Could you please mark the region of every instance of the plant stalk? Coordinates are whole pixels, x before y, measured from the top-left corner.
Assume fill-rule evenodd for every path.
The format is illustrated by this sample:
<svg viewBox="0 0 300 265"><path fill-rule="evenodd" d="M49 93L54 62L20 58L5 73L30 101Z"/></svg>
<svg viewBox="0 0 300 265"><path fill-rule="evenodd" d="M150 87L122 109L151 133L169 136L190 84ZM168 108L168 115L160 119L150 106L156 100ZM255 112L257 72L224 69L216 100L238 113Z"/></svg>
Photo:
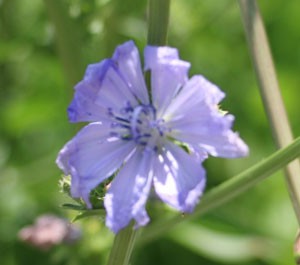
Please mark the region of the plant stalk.
<svg viewBox="0 0 300 265"><path fill-rule="evenodd" d="M159 46L164 46L167 44L167 40L169 20L170 4L170 0L149 0L148 3L148 34L147 41L148 45Z"/></svg>
<svg viewBox="0 0 300 265"><path fill-rule="evenodd" d="M169 17L170 4L170 0L149 0L148 3L148 41L147 41L149 45L161 46L166 45L167 39L167 33ZM116 235L107 265L128 265L130 260L136 238L138 233L139 232L130 225L122 230ZM146 80L150 81L150 75L145 74ZM150 91L150 84L148 88Z"/></svg>
<svg viewBox="0 0 300 265"><path fill-rule="evenodd" d="M256 0L239 0L240 7L247 40L250 52L264 105L272 130L275 141L278 148L281 148L292 142L293 138L287 115L282 98L270 49L263 21ZM296 160L286 166L285 171L286 181L291 199L298 222L300 225L300 167L299 160Z"/></svg>
<svg viewBox="0 0 300 265"><path fill-rule="evenodd" d="M113 246L110 253L109 259L107 265L128 265L129 263L130 258L134 245L134 244L138 230L134 229L132 225L132 224L125 228L120 231L116 236L114 240Z"/></svg>

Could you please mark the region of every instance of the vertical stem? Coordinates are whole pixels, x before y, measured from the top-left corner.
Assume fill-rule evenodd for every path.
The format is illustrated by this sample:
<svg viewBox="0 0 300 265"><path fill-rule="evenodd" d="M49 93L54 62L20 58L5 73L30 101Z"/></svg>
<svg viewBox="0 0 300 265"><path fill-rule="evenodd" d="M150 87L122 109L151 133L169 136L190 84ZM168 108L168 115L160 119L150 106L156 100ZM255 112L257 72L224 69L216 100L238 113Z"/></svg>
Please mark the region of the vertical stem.
<svg viewBox="0 0 300 265"><path fill-rule="evenodd" d="M279 84L276 75L276 73L263 22L256 0L239 0L240 7L248 44L250 51L264 104L273 133L273 136L276 142L278 148L284 147L293 140L292 133L289 124L286 112L280 91ZM299 224L300 224L300 167L299 160L295 160L285 168L285 173L290 195Z"/></svg>
<svg viewBox="0 0 300 265"><path fill-rule="evenodd" d="M167 44L168 26L169 26L170 0L148 0L148 29L147 44L154 46L164 46ZM150 99L152 99L151 82L151 74L148 70L145 74L145 79L147 86Z"/></svg>
<svg viewBox="0 0 300 265"><path fill-rule="evenodd" d="M129 264L130 257L133 249L136 236L138 232L136 229L134 229L132 225L129 225L118 233L115 238L114 241L113 246L110 253L109 259L107 265L125 265Z"/></svg>
<svg viewBox="0 0 300 265"><path fill-rule="evenodd" d="M166 45L167 39L167 33L169 17L170 4L170 0L149 0L148 9L148 13L149 18L148 25L148 44L151 45L161 46ZM137 236L138 230L133 229L132 225L130 225L122 230L116 235L107 265L128 265L133 249L135 240ZM146 73L145 77L150 83L150 77Z"/></svg>
<svg viewBox="0 0 300 265"><path fill-rule="evenodd" d="M149 45L163 46L167 44L167 36L169 20L170 4L170 0L149 0L148 3L148 41L147 41Z"/></svg>

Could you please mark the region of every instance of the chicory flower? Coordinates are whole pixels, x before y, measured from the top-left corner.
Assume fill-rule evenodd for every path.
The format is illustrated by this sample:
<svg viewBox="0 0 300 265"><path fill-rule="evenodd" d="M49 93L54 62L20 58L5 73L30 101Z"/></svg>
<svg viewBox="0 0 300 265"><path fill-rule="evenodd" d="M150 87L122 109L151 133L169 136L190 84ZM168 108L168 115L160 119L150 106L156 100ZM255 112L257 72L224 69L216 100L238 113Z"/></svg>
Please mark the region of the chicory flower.
<svg viewBox="0 0 300 265"><path fill-rule="evenodd" d="M216 86L199 74L188 79L189 63L179 59L177 48L148 46L144 49L144 71L142 70L138 50L131 40L117 47L112 57L88 66L83 80L75 86L75 96L68 109L70 122L91 122L63 147L58 156L57 163L66 175L71 175L71 193L73 197L81 197L90 208L89 192L105 180L115 174L104 200L106 211L106 225L116 233L129 224L133 218L136 222L136 227L146 225L149 220L145 205L152 186L158 197L167 204L182 212L192 212L204 190L206 177L205 172L201 164L208 155L231 158L245 156L248 152L248 147L232 129L233 115L225 114L217 106L224 97L224 93ZM144 77L146 71L151 72L148 88Z"/></svg>

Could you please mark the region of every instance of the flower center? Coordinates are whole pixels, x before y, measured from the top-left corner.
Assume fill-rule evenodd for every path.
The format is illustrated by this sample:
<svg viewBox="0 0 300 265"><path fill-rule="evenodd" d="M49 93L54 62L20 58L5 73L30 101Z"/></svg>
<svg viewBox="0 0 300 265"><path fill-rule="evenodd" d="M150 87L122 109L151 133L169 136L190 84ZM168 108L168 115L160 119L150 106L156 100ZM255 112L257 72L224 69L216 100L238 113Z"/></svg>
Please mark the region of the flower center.
<svg viewBox="0 0 300 265"><path fill-rule="evenodd" d="M155 108L151 105L140 105L133 108L128 104L118 112L120 114L116 114L110 109L108 114L112 117L113 121L111 125L112 129L111 136L117 137L124 140L134 140L138 145L143 146L148 146L152 148L156 149L159 143L159 139L164 136L165 132L169 130L165 125L163 119L156 119L156 112Z"/></svg>

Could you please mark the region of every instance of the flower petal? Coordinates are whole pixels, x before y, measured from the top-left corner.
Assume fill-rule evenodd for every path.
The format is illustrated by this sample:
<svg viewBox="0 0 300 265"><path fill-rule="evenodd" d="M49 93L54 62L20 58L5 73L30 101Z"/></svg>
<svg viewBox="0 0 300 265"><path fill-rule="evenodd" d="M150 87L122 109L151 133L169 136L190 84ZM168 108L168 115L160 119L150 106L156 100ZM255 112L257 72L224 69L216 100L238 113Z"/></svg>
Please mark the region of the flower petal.
<svg viewBox="0 0 300 265"><path fill-rule="evenodd" d="M133 94L138 98L141 103L145 104L149 104L149 98L148 93L145 82L141 66L139 52L133 41L129 41L117 47L112 59L117 63L118 70L121 75L127 84Z"/></svg>
<svg viewBox="0 0 300 265"><path fill-rule="evenodd" d="M192 77L179 92L178 94L171 103L168 107L164 116L165 120L170 120L182 115L182 113L189 113L191 116L195 113L191 112L194 108L198 108L204 103L210 106L216 106L226 95L215 85L210 82L202 76L198 75Z"/></svg>
<svg viewBox="0 0 300 265"><path fill-rule="evenodd" d="M88 66L83 80L78 83L75 87L75 93L74 98L68 108L68 117L71 122L92 121L99 121L103 119L106 115L107 109L102 106L99 106L95 101L104 77L109 67L111 67L111 60L107 59L101 62L96 64L92 64Z"/></svg>
<svg viewBox="0 0 300 265"><path fill-rule="evenodd" d="M196 126L196 119L190 119L183 122L173 126L173 130L171 134L173 138L187 143L191 145L195 150L203 151L203 150L207 151L210 155L218 157L234 158L246 156L249 152L248 147L244 142L239 136L238 133L233 132L230 128L231 128L234 118L232 115L227 115L208 113L207 119L198 120L198 124Z"/></svg>
<svg viewBox="0 0 300 265"><path fill-rule="evenodd" d="M154 106L157 110L158 117L160 117L164 112L166 108L170 103L172 99L187 80L188 78L187 74L190 66L190 63L184 61L179 59L178 53L177 49L172 48L168 47L161 47L147 46L144 51L145 61L145 70L151 70L151 78L152 100Z"/></svg>
<svg viewBox="0 0 300 265"><path fill-rule="evenodd" d="M159 157L156 164L154 174L154 184L155 190L159 197L166 203L180 211L185 212L192 212L199 199L202 194L205 187L205 171L200 164L198 159L188 154L179 147L171 143L166 143L165 148Z"/></svg>
<svg viewBox="0 0 300 265"><path fill-rule="evenodd" d="M114 138L108 138L109 128L101 123L91 123L85 127L70 141L66 144L59 154L56 161L59 167L63 170L66 175L70 174L72 178L71 189L71 193L73 197L82 197L90 207L89 200L89 192L104 180L112 175L122 164L128 155L133 151L135 144L131 141L128 142Z"/></svg>
<svg viewBox="0 0 300 265"><path fill-rule="evenodd" d="M244 156L248 154L248 147L240 138L238 134L233 132L231 129L234 119L233 115L225 115L218 109L217 105L224 96L224 93L211 83L201 76L193 76L184 87L170 105L165 114L164 119L168 127L171 128L170 136L180 141L190 144L196 150L208 152L210 155L224 157L232 158Z"/></svg>
<svg viewBox="0 0 300 265"><path fill-rule="evenodd" d="M121 229L127 226L131 219L135 219L137 223L136 226L142 226L149 222L149 218L145 209L145 204L151 187L153 175L152 164L154 156L152 151L145 150L144 152L137 151L124 166L112 182L110 187L106 194L104 202L107 214L106 219L106 226L116 233Z"/></svg>
<svg viewBox="0 0 300 265"><path fill-rule="evenodd" d="M136 106L139 101L145 104L149 104L149 99L142 71L138 50L132 41L129 41L117 47L113 56L112 59L106 59L98 63L89 65L87 69L83 80L75 86L75 94L74 99L68 108L69 118L71 122L88 121L98 121L107 118L108 109L113 110L115 113L123 107L129 106Z"/></svg>
<svg viewBox="0 0 300 265"><path fill-rule="evenodd" d="M231 129L234 119L233 115L225 115L217 111L207 107L203 104L198 110L192 111L193 115L188 115L187 113L180 118L169 122L168 126L172 127L172 131L169 135L178 140L189 144L196 150L203 151L203 150L214 156L232 158L242 157L248 155L249 151L248 147L237 133L233 132Z"/></svg>

